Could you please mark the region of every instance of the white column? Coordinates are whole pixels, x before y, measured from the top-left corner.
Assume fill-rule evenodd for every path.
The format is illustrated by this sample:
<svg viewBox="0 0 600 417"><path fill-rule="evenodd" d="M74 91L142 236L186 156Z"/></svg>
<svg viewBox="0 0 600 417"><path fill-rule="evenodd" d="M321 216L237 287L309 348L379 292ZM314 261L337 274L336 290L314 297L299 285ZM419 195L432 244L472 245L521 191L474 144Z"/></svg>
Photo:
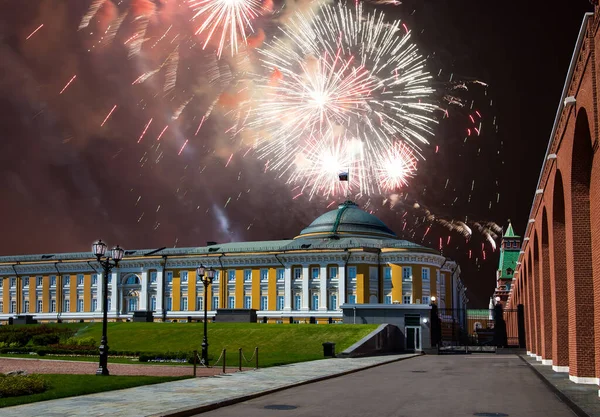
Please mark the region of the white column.
<svg viewBox="0 0 600 417"><path fill-rule="evenodd" d="M119 272L112 272L111 275L109 283L111 286L111 313L116 313L119 311L118 300L118 280L120 275Z"/></svg>
<svg viewBox="0 0 600 417"><path fill-rule="evenodd" d="M156 305L156 309L155 314L158 316L162 316L163 310L163 274L162 270L157 270L157 282Z"/></svg>
<svg viewBox="0 0 600 417"><path fill-rule="evenodd" d="M146 270L142 270L141 275L141 292L139 302L139 307L138 305L139 310L147 310L148 306L148 273Z"/></svg>
<svg viewBox="0 0 600 417"><path fill-rule="evenodd" d="M283 311L291 311L292 302L291 285L291 267L286 265L284 273L284 307Z"/></svg>
<svg viewBox="0 0 600 417"><path fill-rule="evenodd" d="M301 311L309 311L309 280L310 278L308 265L303 265L302 270L302 304Z"/></svg>
<svg viewBox="0 0 600 417"><path fill-rule="evenodd" d="M338 267L338 307L345 303L346 303L346 280L345 267L343 264L339 264Z"/></svg>
<svg viewBox="0 0 600 417"><path fill-rule="evenodd" d="M325 265L320 267L320 272L319 276L320 280L320 285L319 308L320 311L326 311L328 304L327 293L328 295L327 288L327 266Z"/></svg>
<svg viewBox="0 0 600 417"><path fill-rule="evenodd" d="M104 298L104 276L103 272L97 274L98 279L97 280L97 286L96 297L97 303L95 312L103 312L103 305L102 305Z"/></svg>

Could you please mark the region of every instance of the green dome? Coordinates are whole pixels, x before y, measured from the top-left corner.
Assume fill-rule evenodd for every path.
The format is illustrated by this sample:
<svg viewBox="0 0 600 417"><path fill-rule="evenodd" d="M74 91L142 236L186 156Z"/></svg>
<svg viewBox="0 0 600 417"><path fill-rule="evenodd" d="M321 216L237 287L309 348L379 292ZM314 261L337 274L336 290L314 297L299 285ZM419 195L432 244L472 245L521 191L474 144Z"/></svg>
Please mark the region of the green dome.
<svg viewBox="0 0 600 417"><path fill-rule="evenodd" d="M302 230L300 234L297 238L308 238L312 237L319 238L326 236L354 236L380 238L390 238L397 239L396 234L390 229L377 217L362 210L353 201L348 201L339 205L337 209L326 213L320 216L312 222L309 226Z"/></svg>

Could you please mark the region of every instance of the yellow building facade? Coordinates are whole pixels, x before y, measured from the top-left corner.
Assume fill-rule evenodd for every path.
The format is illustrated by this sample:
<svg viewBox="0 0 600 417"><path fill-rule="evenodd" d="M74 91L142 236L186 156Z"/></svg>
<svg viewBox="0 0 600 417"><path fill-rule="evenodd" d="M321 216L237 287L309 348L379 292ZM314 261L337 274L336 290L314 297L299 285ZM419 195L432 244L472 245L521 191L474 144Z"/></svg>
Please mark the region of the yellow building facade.
<svg viewBox="0 0 600 417"><path fill-rule="evenodd" d="M376 217L360 209L355 203L349 201L317 218L294 239L274 241L215 243L203 247L127 250L123 259L108 277L108 315L110 320L126 320L131 318L134 311L153 311L155 320L197 320L202 318L205 302L211 318L215 316L218 308L255 309L260 320L268 322L307 322L328 323L342 320L342 304L428 304L436 297L439 308L465 308L461 304L465 298L458 265L431 249L397 238L394 232ZM102 320L103 272L91 252L9 256L0 257L0 322L19 315L32 315L40 322L92 320ZM216 269L216 277L205 293L204 286L195 274L199 264Z"/></svg>

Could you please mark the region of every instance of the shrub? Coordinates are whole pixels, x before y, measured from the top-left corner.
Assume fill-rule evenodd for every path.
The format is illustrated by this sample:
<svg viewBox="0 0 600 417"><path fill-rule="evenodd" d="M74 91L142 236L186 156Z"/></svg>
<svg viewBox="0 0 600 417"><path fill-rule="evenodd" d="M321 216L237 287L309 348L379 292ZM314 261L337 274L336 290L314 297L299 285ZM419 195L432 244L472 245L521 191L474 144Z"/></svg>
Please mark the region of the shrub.
<svg viewBox="0 0 600 417"><path fill-rule="evenodd" d="M187 352L144 352L139 354L139 362L144 362L166 360L164 361L173 360L185 360L190 363L193 359L193 353Z"/></svg>
<svg viewBox="0 0 600 417"><path fill-rule="evenodd" d="M90 346L97 347L98 345L97 341L92 337L85 337L77 340L77 345L80 346Z"/></svg>
<svg viewBox="0 0 600 417"><path fill-rule="evenodd" d="M0 397L10 397L34 394L43 392L48 388L48 384L41 376L36 374L28 375L14 375L8 376L0 373Z"/></svg>
<svg viewBox="0 0 600 417"><path fill-rule="evenodd" d="M39 346L45 346L58 343L60 339L59 335L55 334L41 334L37 335L34 335L31 340L34 345Z"/></svg>

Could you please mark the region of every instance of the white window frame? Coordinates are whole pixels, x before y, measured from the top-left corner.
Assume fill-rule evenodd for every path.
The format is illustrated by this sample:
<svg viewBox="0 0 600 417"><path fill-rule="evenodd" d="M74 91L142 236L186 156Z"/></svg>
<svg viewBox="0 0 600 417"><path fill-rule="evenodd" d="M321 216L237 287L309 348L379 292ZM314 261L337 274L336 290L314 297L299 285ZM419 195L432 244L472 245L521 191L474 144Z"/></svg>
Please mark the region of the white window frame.
<svg viewBox="0 0 600 417"><path fill-rule="evenodd" d="M293 279L295 280L302 279L302 268L294 268L293 271Z"/></svg>
<svg viewBox="0 0 600 417"><path fill-rule="evenodd" d="M348 297L348 303L351 304L356 304L356 295L352 294L349 294Z"/></svg>
<svg viewBox="0 0 600 417"><path fill-rule="evenodd" d="M173 277L173 272L171 271L167 271L166 274L166 280L167 284L172 283Z"/></svg>
<svg viewBox="0 0 600 417"><path fill-rule="evenodd" d="M268 280L268 269L263 269L265 268L261 269L260 270L260 281L263 282L267 282Z"/></svg>
<svg viewBox="0 0 600 417"><path fill-rule="evenodd" d="M330 304L329 306L330 310L336 310L338 307L337 302L337 298L338 298L336 293L331 293L329 298L330 300Z"/></svg>
<svg viewBox="0 0 600 417"><path fill-rule="evenodd" d="M150 300L150 304L151 308L152 311L156 311L156 297L154 296L152 296Z"/></svg>
<svg viewBox="0 0 600 417"><path fill-rule="evenodd" d="M57 278L56 275L51 275L50 278L50 286L52 287L56 287L56 282Z"/></svg>
<svg viewBox="0 0 600 417"><path fill-rule="evenodd" d="M319 307L320 306L319 301L319 294L317 293L313 293L311 299L311 309L313 310L317 310ZM316 304L315 302L316 300Z"/></svg>
<svg viewBox="0 0 600 417"><path fill-rule="evenodd" d="M55 313L56 311L56 299L52 299L51 302L51 306L50 311L51 313Z"/></svg>
<svg viewBox="0 0 600 417"><path fill-rule="evenodd" d="M77 286L83 286L84 284L84 275L82 274L77 274Z"/></svg>
<svg viewBox="0 0 600 417"><path fill-rule="evenodd" d="M385 295L384 300L384 304L392 304L392 296L390 295Z"/></svg>
<svg viewBox="0 0 600 417"><path fill-rule="evenodd" d="M261 296L261 310L265 311L268 310L268 296Z"/></svg>
<svg viewBox="0 0 600 417"><path fill-rule="evenodd" d="M294 310L298 311L299 310L302 308L302 298L300 294L295 294L294 297Z"/></svg>
<svg viewBox="0 0 600 417"><path fill-rule="evenodd" d="M422 304L429 305L430 303L430 296L426 295L425 295L423 296L422 297Z"/></svg>
<svg viewBox="0 0 600 417"><path fill-rule="evenodd" d="M217 310L215 309L219 308L219 296L212 296L212 307L211 305L212 310Z"/></svg>
<svg viewBox="0 0 600 417"><path fill-rule="evenodd" d="M315 280L319 279L320 273L320 268L318 267L315 267L311 268L311 279Z"/></svg>
<svg viewBox="0 0 600 417"><path fill-rule="evenodd" d="M188 276L188 271L180 271L180 281L183 283L187 283L189 275Z"/></svg>
<svg viewBox="0 0 600 417"><path fill-rule="evenodd" d="M96 298L92 298L91 301L91 311L93 312L97 310L98 308L98 299Z"/></svg>
<svg viewBox="0 0 600 417"><path fill-rule="evenodd" d="M431 276L430 274L431 272L429 267L422 267L422 272L421 270L422 276L422 280L425 281L430 282L430 278Z"/></svg>
<svg viewBox="0 0 600 417"><path fill-rule="evenodd" d="M151 271L150 274L150 282L152 283L156 283L157 281L157 271Z"/></svg>
<svg viewBox="0 0 600 417"><path fill-rule="evenodd" d="M356 280L357 274L357 267L355 266L349 266L348 269L348 279L351 280Z"/></svg>
<svg viewBox="0 0 600 417"><path fill-rule="evenodd" d="M244 296L244 308L249 309L253 308L252 307L252 297L250 296Z"/></svg>
<svg viewBox="0 0 600 417"><path fill-rule="evenodd" d="M404 266L403 268L402 266L402 280L403 282L407 282L412 281L413 274L412 273L412 267L408 267Z"/></svg>
<svg viewBox="0 0 600 417"><path fill-rule="evenodd" d="M98 284L98 274L93 274L92 277L92 286L97 286Z"/></svg>
<svg viewBox="0 0 600 417"><path fill-rule="evenodd" d="M236 270L232 269L229 269L228 272L228 282L235 282L236 280Z"/></svg>
<svg viewBox="0 0 600 417"><path fill-rule="evenodd" d="M188 311L188 297L186 296L182 297L181 298L180 304L181 310L182 311Z"/></svg>
<svg viewBox="0 0 600 417"><path fill-rule="evenodd" d="M70 275L64 275L63 278L63 287L70 286Z"/></svg>
<svg viewBox="0 0 600 417"><path fill-rule="evenodd" d="M84 300L82 299L78 299L77 302L77 312L83 312L84 310Z"/></svg>
<svg viewBox="0 0 600 417"><path fill-rule="evenodd" d="M338 267L332 266L334 267L329 267L329 278L333 280L338 278Z"/></svg>
<svg viewBox="0 0 600 417"><path fill-rule="evenodd" d="M285 305L285 297L280 295L278 295L277 298L277 305L276 307L277 311L280 311L284 309Z"/></svg>
<svg viewBox="0 0 600 417"><path fill-rule="evenodd" d="M43 276L37 276L36 279L36 285L38 288L43 286Z"/></svg>
<svg viewBox="0 0 600 417"><path fill-rule="evenodd" d="M252 280L252 270L250 269L244 269L244 282L251 282Z"/></svg>
<svg viewBox="0 0 600 417"><path fill-rule="evenodd" d="M24 300L23 307L23 313L29 313L29 309L30 305L29 300Z"/></svg>
<svg viewBox="0 0 600 417"><path fill-rule="evenodd" d="M63 312L70 312L70 301L69 299L65 299L64 301L63 299Z"/></svg>
<svg viewBox="0 0 600 417"><path fill-rule="evenodd" d="M235 307L235 296L229 296L228 299L228 308L230 309L234 309Z"/></svg>
<svg viewBox="0 0 600 417"><path fill-rule="evenodd" d="M407 294L403 295L403 304L412 304L412 295L408 295ZM407 299L408 297L408 301L407 303Z"/></svg>
<svg viewBox="0 0 600 417"><path fill-rule="evenodd" d="M278 268L276 271L276 280L279 281L284 281L285 277L285 269L283 268Z"/></svg>
<svg viewBox="0 0 600 417"><path fill-rule="evenodd" d="M204 297L202 296L197 296L196 299L196 308L198 311L202 311L204 308Z"/></svg>
<svg viewBox="0 0 600 417"><path fill-rule="evenodd" d="M391 281L392 279L392 268L389 266L385 266L384 269L384 280L387 281Z"/></svg>

